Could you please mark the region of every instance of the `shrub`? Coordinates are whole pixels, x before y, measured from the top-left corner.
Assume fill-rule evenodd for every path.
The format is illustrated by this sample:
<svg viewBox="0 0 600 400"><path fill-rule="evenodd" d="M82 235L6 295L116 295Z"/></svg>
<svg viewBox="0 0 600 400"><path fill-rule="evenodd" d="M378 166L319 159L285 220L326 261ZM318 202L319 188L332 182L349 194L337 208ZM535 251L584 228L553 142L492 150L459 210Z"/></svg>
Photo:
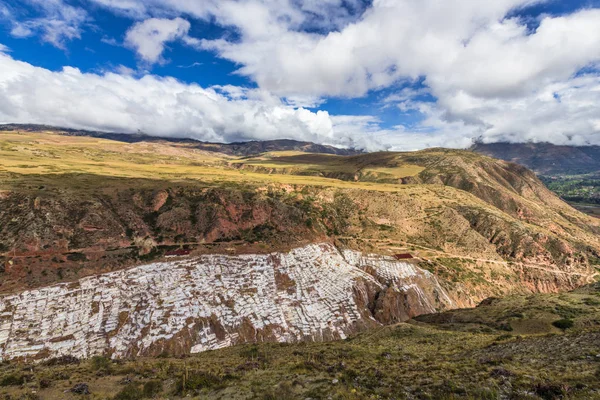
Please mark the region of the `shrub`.
<svg viewBox="0 0 600 400"><path fill-rule="evenodd" d="M177 395L181 395L190 392L196 392L206 388L207 389L215 389L223 386L223 381L220 377L210 373L202 371L197 371L193 372L189 372L180 377L175 390Z"/></svg>
<svg viewBox="0 0 600 400"><path fill-rule="evenodd" d="M144 398L143 393L140 389L139 384L129 384L123 388L120 392L116 394L113 400L140 400Z"/></svg>
<svg viewBox="0 0 600 400"><path fill-rule="evenodd" d="M51 380L47 379L42 379L39 381L39 385L40 389L44 389L48 388L52 386L52 384Z"/></svg>
<svg viewBox="0 0 600 400"><path fill-rule="evenodd" d="M161 393L163 388L163 384L162 381L158 380L152 380L147 382L146 382L143 387L143 396L146 398L152 398Z"/></svg>
<svg viewBox="0 0 600 400"><path fill-rule="evenodd" d="M110 359L106 357L100 356L95 356L91 358L91 369L97 373L97 375L110 375L112 372L112 363Z"/></svg>
<svg viewBox="0 0 600 400"><path fill-rule="evenodd" d="M511 334L504 334L497 336L495 339L495 341L499 342L500 341L504 341L509 340L513 338L513 335Z"/></svg>
<svg viewBox="0 0 600 400"><path fill-rule="evenodd" d="M0 380L0 386L18 386L22 385L27 381L27 377L25 375L13 373L8 375L3 376Z"/></svg>
<svg viewBox="0 0 600 400"><path fill-rule="evenodd" d="M556 383L552 382L547 382L543 383L539 383L533 387L533 392L543 399L546 400L563 399L568 392L568 388L561 384Z"/></svg>
<svg viewBox="0 0 600 400"><path fill-rule="evenodd" d="M73 356L68 355L64 355L64 356L57 357L49 359L43 363L43 364L47 366L68 365L79 364L80 360L77 358Z"/></svg>
<svg viewBox="0 0 600 400"><path fill-rule="evenodd" d="M563 319L552 322L552 325L562 330L565 330L573 327L574 325L574 321L570 319Z"/></svg>

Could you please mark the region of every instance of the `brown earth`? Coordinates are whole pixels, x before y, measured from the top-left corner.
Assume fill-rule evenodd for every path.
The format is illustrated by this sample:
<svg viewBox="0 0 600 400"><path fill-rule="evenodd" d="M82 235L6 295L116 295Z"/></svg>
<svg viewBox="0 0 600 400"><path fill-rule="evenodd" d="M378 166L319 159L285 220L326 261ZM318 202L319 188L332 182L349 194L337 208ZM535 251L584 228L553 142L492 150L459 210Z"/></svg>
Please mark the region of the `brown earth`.
<svg viewBox="0 0 600 400"><path fill-rule="evenodd" d="M469 305L492 294L522 291L554 291L570 289L593 280L600 258L600 221L580 213L556 197L526 168L469 152L437 149L411 153L380 153L346 156L307 154L286 152L234 160L229 156L188 150L179 143L151 143L153 155L142 141L133 145L104 140L46 134L10 134L3 134L0 174L5 178L0 193L0 249L1 255L0 292L10 292L136 265L162 257L169 250L184 248L194 253L264 253L319 241L333 241L339 246L385 254L412 252L420 259L420 265L434 272ZM153 167L150 163L158 159L162 163ZM91 161L99 167L87 168Z"/></svg>

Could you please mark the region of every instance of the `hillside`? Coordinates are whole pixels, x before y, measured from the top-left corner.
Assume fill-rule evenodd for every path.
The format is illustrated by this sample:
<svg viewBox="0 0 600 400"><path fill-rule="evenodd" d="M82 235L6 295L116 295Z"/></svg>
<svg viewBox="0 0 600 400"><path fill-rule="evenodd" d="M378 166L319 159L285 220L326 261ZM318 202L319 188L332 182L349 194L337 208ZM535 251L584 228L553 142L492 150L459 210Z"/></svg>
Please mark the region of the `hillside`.
<svg viewBox="0 0 600 400"><path fill-rule="evenodd" d="M559 146L548 143L499 143L487 144L479 143L472 147L473 151L493 157L521 164L535 171L551 190L580 210L596 217L600 217L600 146Z"/></svg>
<svg viewBox="0 0 600 400"><path fill-rule="evenodd" d="M473 151L496 158L521 164L529 168L540 175L544 176L561 175L583 175L600 171L600 146L564 146L554 145L550 143L492 143L488 144L478 143L471 147Z"/></svg>
<svg viewBox="0 0 600 400"><path fill-rule="evenodd" d="M190 148L238 156L256 155L268 151L298 151L316 153L344 155L358 154L362 151L351 149L345 149L337 147L287 139L230 143L210 143L186 138L150 136L142 133L116 133L82 130L31 124L0 124L0 131L10 132L37 133L43 132L67 136L73 136L90 137L128 143L151 142L158 143L162 142L183 144Z"/></svg>
<svg viewBox="0 0 600 400"><path fill-rule="evenodd" d="M412 153L378 153L342 156L281 150L242 157L200 149L187 142L143 141L132 143L92 137L41 132L12 132L0 132L0 357L45 359L75 351L82 357L105 354L121 357L158 355L163 350L180 355L255 341L291 342L336 339L436 311L473 306L488 297L514 294L551 293L573 289L597 280L600 261L600 222L574 210L547 189L530 170L467 151L435 149ZM408 261L398 261L395 256L409 253ZM149 317L164 322L148 325Z"/></svg>
<svg viewBox="0 0 600 400"><path fill-rule="evenodd" d="M13 398L31 398L33 391L43 400L83 398L72 391L91 392L91 398L126 399L166 398L231 399L403 399L493 399L502 398L525 399L600 399L600 289L597 284L568 293L509 296L503 299L489 299L475 308L422 316L404 323L372 330L341 341L321 343L273 344L242 345L181 358L171 356L167 350L159 358L133 358L112 361L102 356L83 361L73 357L54 358L35 365L5 361L0 367L0 390Z"/></svg>

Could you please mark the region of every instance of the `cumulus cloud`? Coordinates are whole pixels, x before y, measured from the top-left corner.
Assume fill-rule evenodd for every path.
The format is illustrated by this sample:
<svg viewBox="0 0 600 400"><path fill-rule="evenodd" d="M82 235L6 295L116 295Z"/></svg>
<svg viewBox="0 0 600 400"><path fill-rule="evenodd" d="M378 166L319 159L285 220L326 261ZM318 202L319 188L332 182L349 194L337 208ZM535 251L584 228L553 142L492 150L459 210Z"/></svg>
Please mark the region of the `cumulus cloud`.
<svg viewBox="0 0 600 400"><path fill-rule="evenodd" d="M239 88L234 86L206 88L193 84L186 84L174 79L147 75L140 78L115 73L97 74L85 74L75 68L67 67L55 72L15 60L7 54L0 53L0 68L3 72L0 76L0 122L42 123L84 129L93 129L123 132L135 132L139 130L151 135L177 137L189 137L202 140L223 142L285 138L293 138L333 144L343 143L346 139L335 134L331 117L324 111L312 112L302 108L294 108L282 103L280 99L262 90Z"/></svg>
<svg viewBox="0 0 600 400"><path fill-rule="evenodd" d="M183 18L167 19L152 18L136 24L127 31L125 38L125 44L135 50L141 59L151 64L158 62L164 62L162 56L166 43L182 39L189 41L193 39L188 37L188 32L191 26L189 22Z"/></svg>
<svg viewBox="0 0 600 400"><path fill-rule="evenodd" d="M448 105L412 100L412 96L421 96L423 91L403 90L400 95L387 98L383 102L404 110L415 109L425 117L421 122L410 128L399 126L382 129L380 120L375 116L331 115L324 111L313 112L304 108L291 106L267 91L227 85L205 88L173 79L147 75L138 77L130 70L118 69L119 73L85 74L75 68L65 67L62 71L54 72L15 60L9 54L0 53L0 122L42 123L75 128L128 132L142 131L157 136L188 137L210 141L233 141L290 138L371 150L414 150L427 147L468 147L474 138L482 138L487 141L506 140L536 140L542 137L555 143L584 144L600 144L600 120L598 109L600 102L600 78L592 73L551 85L529 96L520 97L518 102L509 97L486 99L457 98L450 113Z"/></svg>
<svg viewBox="0 0 600 400"><path fill-rule="evenodd" d="M199 125L178 129L165 120L166 134L186 132L203 138L218 137L231 141L234 136L249 138L290 137L371 148L412 149L430 146L465 147L475 138L486 141L551 141L555 143L600 144L599 92L600 62L600 9L588 8L560 16L540 15L531 28L531 21L519 18L519 9L547 0L496 0L492 2L457 0L303 0L207 0L194 2L177 0L87 0L135 20L124 41L147 63L164 62L163 55L167 44L178 40L195 48L207 50L240 66L238 73L257 83L257 90L229 87L201 88L201 97L195 87L154 77L136 78L125 70L122 75L82 76L81 81L100 80L114 91L106 82L124 78L132 91L126 103L128 110L148 112L154 106L157 115L173 115L175 111L166 112L161 99L141 101L146 92L131 82L150 82L165 91L187 120ZM385 88L387 97L380 102L380 108L420 116L420 121L406 126L387 126L375 116L337 116L309 111L301 107L320 107L330 97L354 98L363 96ZM190 23L199 19L218 24L236 32L215 40L189 37ZM189 104L209 95L218 98L224 120L196 111ZM20 23L24 36L35 26ZM119 123L119 130L134 129ZM48 0L48 4L59 4L62 0ZM88 120L89 127L102 128ZM26 0L37 4L43 0ZM109 108L108 116L117 111ZM225 114L233 117L225 122Z"/></svg>
<svg viewBox="0 0 600 400"><path fill-rule="evenodd" d="M560 16L541 15L533 31L519 16L518 10L546 0L496 0L492 2L455 0L375 0L368 7L364 1L330 0L323 1L265 0L208 0L201 2L184 2L176 0L129 0L125 3L112 0L92 0L109 8L139 15L184 15L212 21L237 31L235 39L200 40L197 44L241 66L238 72L256 82L260 88L287 100L288 104L318 106L328 97L362 97L373 91L392 87L403 81L419 81L423 84L410 92L405 89L387 97L383 107L397 107L400 112L412 111L421 115L423 121L408 128L401 126L383 129L372 119L366 126L360 118L337 125L339 130L351 132L362 131L366 138L376 134L392 148L429 145L466 146L475 137L485 140L551 140L557 143L599 143L597 96L598 67L600 58L600 10L591 8ZM425 92L434 101L428 103L419 98ZM593 70L587 76L580 73L584 67Z"/></svg>
<svg viewBox="0 0 600 400"><path fill-rule="evenodd" d="M88 14L84 9L66 4L61 0L25 0L25 3L30 5L37 12L38 16L23 20L19 20L11 9L5 6L1 10L2 18L11 24L10 34L15 37L22 38L34 35L38 33L43 41L49 43L58 48L65 49L68 41L81 38L83 26L88 19Z"/></svg>
<svg viewBox="0 0 600 400"><path fill-rule="evenodd" d="M239 28L246 36L240 41L219 40L203 40L203 46L243 66L238 72L254 79L261 87L280 95L363 96L370 90L387 87L400 79L424 77L436 95L443 95L447 92L462 90L480 97L519 95L550 80L567 78L585 65L600 58L600 10L585 10L569 16L544 18L536 31L531 34L518 18L502 19L511 9L522 4L523 0L500 0L493 2L469 2L454 0L444 2L420 1L391 1L379 0L368 10L360 21L349 25L342 30L320 35L288 29L273 38L266 29L261 35L253 31L246 32L243 25Z"/></svg>

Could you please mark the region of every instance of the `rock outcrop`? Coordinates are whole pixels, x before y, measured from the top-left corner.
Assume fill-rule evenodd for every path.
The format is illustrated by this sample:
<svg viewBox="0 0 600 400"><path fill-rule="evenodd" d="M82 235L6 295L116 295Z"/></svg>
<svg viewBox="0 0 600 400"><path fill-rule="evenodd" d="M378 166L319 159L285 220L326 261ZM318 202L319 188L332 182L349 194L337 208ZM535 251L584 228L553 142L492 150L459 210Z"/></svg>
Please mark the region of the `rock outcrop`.
<svg viewBox="0 0 600 400"><path fill-rule="evenodd" d="M105 354L117 358L130 356L195 353L241 343L266 341L285 342L330 340L344 338L348 335L371 327L405 320L414 316L454 307L453 301L432 274L409 263L397 261L393 258L363 254L349 250L340 251L331 244L313 244L287 252L261 255L210 255L151 264L81 279L76 282L51 286L0 297L0 359L42 359L64 355L83 357Z"/></svg>

